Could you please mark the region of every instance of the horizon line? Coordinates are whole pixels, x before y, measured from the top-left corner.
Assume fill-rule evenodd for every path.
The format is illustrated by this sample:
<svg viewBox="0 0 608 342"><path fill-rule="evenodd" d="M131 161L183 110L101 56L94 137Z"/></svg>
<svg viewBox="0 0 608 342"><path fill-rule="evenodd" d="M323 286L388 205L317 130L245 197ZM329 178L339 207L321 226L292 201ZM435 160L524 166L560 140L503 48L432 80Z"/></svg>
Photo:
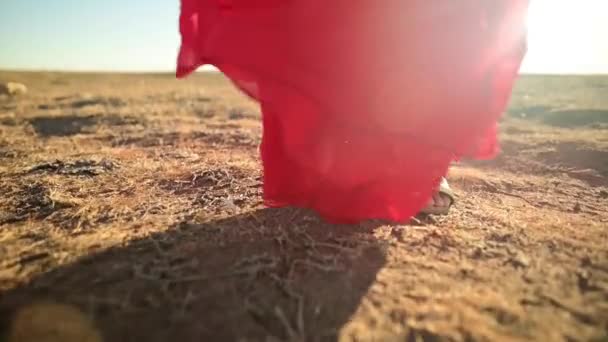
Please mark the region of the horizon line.
<svg viewBox="0 0 608 342"><path fill-rule="evenodd" d="M117 69L113 70L103 69L48 69L22 68L0 68L0 72L10 72L33 73L55 73L78 74L131 74L135 75L142 74L175 74L175 71L171 70L137 70ZM608 71L596 72L533 72L528 71L524 72L520 72L519 75L530 76L608 76ZM222 73L219 69L203 69L204 67L201 68L193 73Z"/></svg>

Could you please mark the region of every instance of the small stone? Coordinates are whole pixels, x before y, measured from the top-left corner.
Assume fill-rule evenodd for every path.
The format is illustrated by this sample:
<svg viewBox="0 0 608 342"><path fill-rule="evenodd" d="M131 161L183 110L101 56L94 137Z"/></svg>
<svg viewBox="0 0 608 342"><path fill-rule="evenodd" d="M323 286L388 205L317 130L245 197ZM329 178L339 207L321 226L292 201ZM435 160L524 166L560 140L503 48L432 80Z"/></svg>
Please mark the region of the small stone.
<svg viewBox="0 0 608 342"><path fill-rule="evenodd" d="M588 256L584 256L581 260L581 266L584 267L588 267L592 265L592 261L590 257Z"/></svg>
<svg viewBox="0 0 608 342"><path fill-rule="evenodd" d="M530 261L528 257L522 253L517 253L517 254L509 259L508 262L516 268L525 268L529 267L530 263Z"/></svg>
<svg viewBox="0 0 608 342"><path fill-rule="evenodd" d="M7 95L12 97L15 96L23 95L27 93L27 87L23 84L15 82L8 82L6 83L0 84L0 95Z"/></svg>

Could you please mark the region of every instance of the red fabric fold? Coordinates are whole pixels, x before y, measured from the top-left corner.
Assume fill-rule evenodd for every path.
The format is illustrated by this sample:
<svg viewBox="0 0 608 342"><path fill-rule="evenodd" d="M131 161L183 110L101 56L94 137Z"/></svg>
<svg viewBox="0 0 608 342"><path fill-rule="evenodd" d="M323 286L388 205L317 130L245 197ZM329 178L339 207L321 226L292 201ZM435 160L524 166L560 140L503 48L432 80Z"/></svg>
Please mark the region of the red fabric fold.
<svg viewBox="0 0 608 342"><path fill-rule="evenodd" d="M183 78L204 64L214 64L243 91L261 103L264 128L261 150L264 172L264 197L268 206L296 206L314 209L331 222L350 223L371 219L406 220L423 208L452 161L461 157L490 158L498 152L496 125L506 106L526 49L526 17L529 0L330 0L182 0L180 23L182 42L177 65L177 76Z"/></svg>

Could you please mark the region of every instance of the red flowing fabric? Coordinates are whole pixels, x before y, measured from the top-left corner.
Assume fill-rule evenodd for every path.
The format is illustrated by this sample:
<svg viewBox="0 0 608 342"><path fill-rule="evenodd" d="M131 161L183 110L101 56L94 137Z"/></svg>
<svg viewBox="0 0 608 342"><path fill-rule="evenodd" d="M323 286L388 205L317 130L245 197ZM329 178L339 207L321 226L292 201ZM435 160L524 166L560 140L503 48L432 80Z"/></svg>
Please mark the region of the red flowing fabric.
<svg viewBox="0 0 608 342"><path fill-rule="evenodd" d="M261 153L264 170L264 200L271 207L294 206L314 209L330 222L351 223L369 219L407 220L423 208L452 161L463 157L492 158L497 152L497 122L505 109L526 50L526 19L529 0L181 0L180 26L182 41L177 68L177 77L185 77L204 64L215 65L241 89L260 103L263 115L263 134Z"/></svg>

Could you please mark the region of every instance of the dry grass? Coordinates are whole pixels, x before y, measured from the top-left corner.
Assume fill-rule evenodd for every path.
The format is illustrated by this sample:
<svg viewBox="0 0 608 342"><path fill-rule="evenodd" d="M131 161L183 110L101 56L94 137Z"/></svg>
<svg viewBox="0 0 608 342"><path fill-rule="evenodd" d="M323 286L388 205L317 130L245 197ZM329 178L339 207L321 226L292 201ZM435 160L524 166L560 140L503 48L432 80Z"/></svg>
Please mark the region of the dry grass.
<svg viewBox="0 0 608 342"><path fill-rule="evenodd" d="M525 77L519 82L510 110L502 124L504 153L494 161L459 163L449 175L459 197L451 216L427 218L407 226L370 222L354 226L334 226L323 223L312 213L295 209L272 210L261 208L261 183L257 150L261 132L258 107L241 95L220 75L198 75L181 82L168 75L21 73L0 72L0 80L26 83L30 92L26 97L0 99L0 340L15 341L202 341L424 340L485 341L505 340L578 341L608 339L608 132L608 77Z"/></svg>

